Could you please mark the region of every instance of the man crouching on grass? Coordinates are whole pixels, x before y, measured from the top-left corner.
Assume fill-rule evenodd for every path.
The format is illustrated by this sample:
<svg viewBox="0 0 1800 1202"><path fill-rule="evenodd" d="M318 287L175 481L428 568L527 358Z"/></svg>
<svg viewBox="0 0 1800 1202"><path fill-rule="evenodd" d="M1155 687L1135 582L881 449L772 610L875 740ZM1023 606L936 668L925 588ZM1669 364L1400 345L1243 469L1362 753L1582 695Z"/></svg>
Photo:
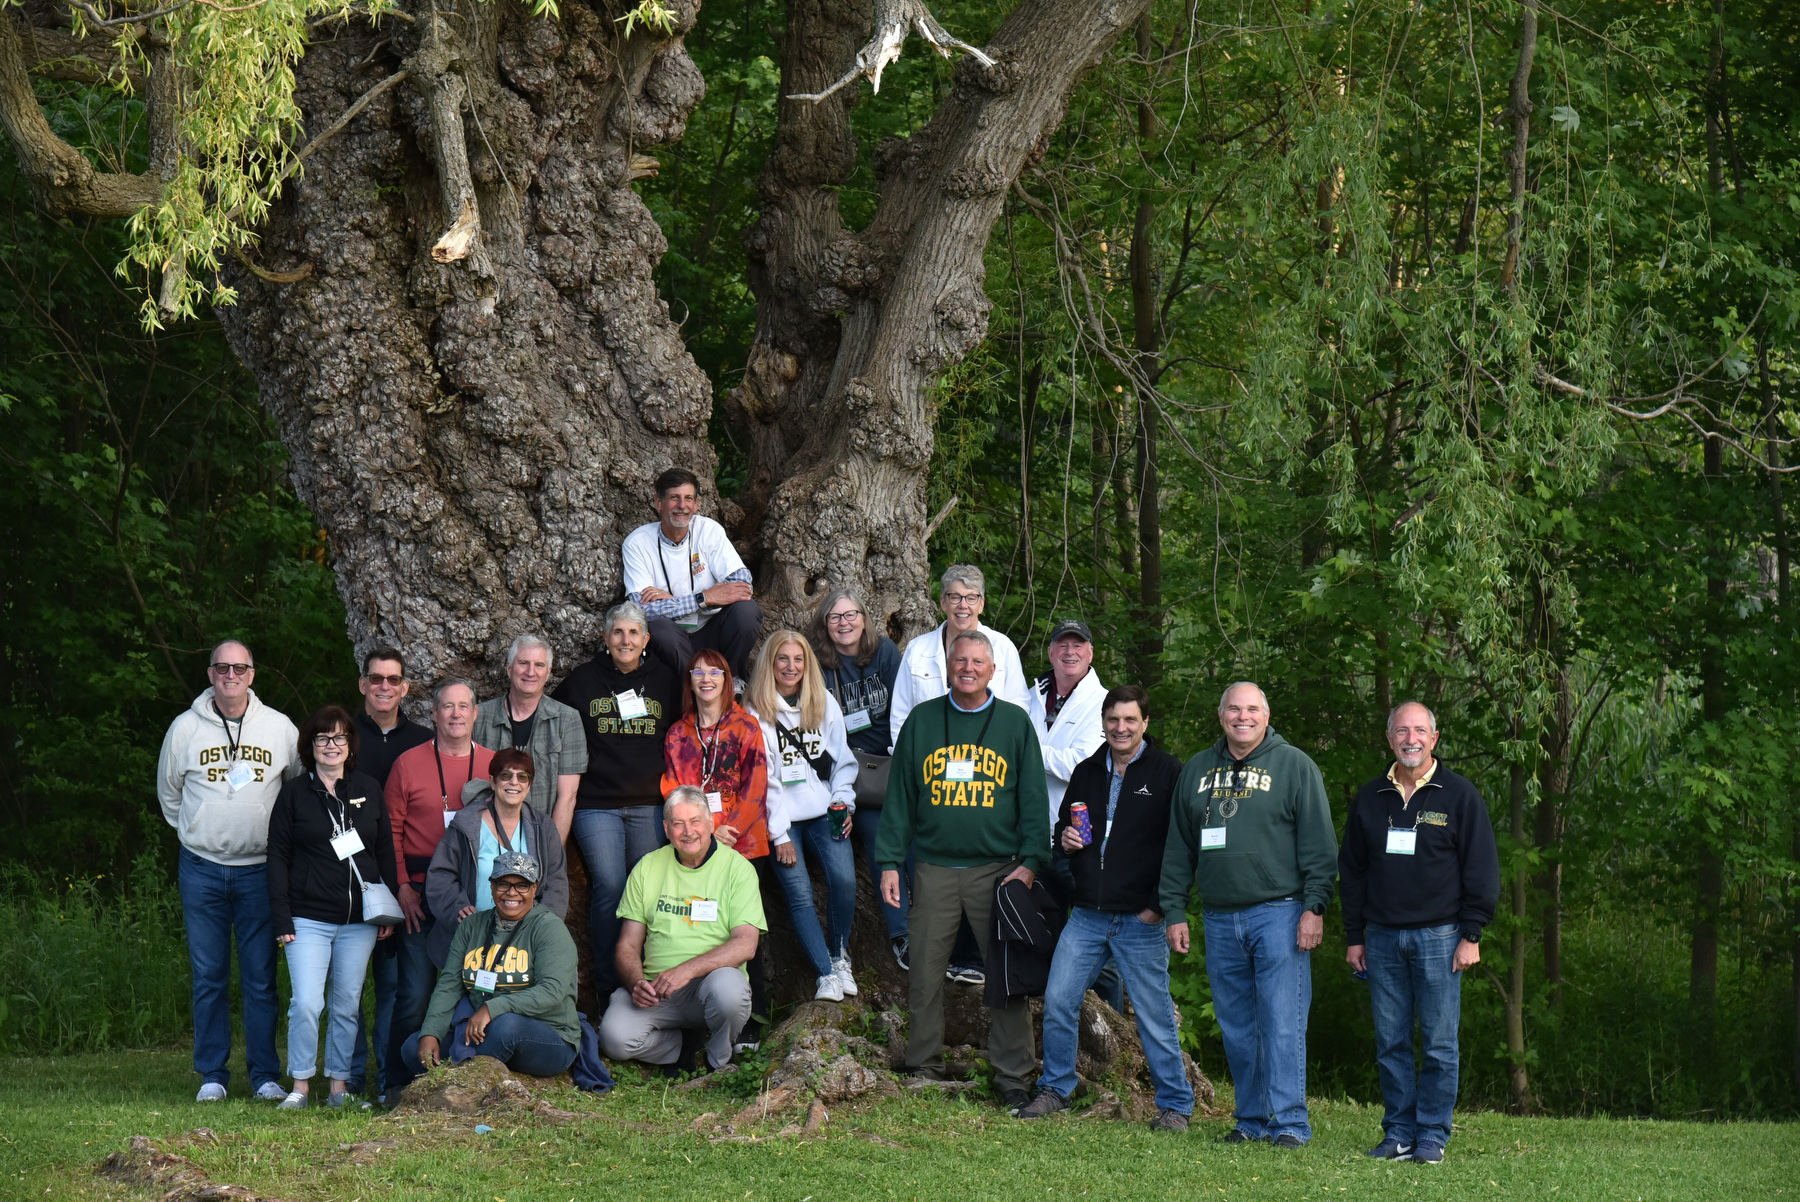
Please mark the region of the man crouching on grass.
<svg viewBox="0 0 1800 1202"><path fill-rule="evenodd" d="M748 1020L752 1003L745 969L767 927L755 870L744 856L717 843L705 792L686 784L671 791L663 807L663 824L670 843L640 860L630 873L616 914L623 922L615 960L622 988L616 990L598 1032L607 1057L668 1067L680 1059L683 1029L706 1029L708 1067L715 1070L729 1063L735 1039Z"/></svg>

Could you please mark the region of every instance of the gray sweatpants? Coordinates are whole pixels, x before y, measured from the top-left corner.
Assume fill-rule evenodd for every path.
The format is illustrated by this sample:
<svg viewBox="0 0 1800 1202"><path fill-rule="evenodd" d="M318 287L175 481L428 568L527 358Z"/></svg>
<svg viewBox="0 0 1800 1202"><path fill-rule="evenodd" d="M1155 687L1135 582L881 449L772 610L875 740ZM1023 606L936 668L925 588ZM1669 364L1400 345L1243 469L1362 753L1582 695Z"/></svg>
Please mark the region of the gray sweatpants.
<svg viewBox="0 0 1800 1202"><path fill-rule="evenodd" d="M910 1017L906 1064L909 1072L930 1077L943 1076L943 1006L946 971L964 914L968 917L985 960L989 939L992 902L996 882L1019 865L1013 862L954 869L920 862L916 866L910 915L909 988ZM1028 999L1018 998L1005 1007L989 1009L988 1053L998 1089L1030 1091L1037 1067Z"/></svg>
<svg viewBox="0 0 1800 1202"><path fill-rule="evenodd" d="M751 998L748 978L740 968L724 967L696 979L653 1008L639 1008L626 989L615 990L598 1032L602 1048L607 1058L663 1065L675 1062L680 1054L683 1029L706 1029L709 1035L706 1051L709 1068L717 1069L730 1062L734 1041L750 1018Z"/></svg>

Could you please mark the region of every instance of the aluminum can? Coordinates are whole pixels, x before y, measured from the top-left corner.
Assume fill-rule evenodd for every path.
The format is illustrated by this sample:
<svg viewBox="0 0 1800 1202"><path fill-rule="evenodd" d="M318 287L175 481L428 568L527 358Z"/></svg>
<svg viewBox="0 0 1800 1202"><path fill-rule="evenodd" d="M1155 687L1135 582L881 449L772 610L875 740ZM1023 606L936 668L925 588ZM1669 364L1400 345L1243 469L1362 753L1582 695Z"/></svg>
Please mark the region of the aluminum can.
<svg viewBox="0 0 1800 1202"><path fill-rule="evenodd" d="M842 840L847 838L847 826L849 815L849 808L844 802L836 801L828 806L829 828L833 840Z"/></svg>
<svg viewBox="0 0 1800 1202"><path fill-rule="evenodd" d="M1084 846L1093 844L1093 829L1087 805L1083 803L1074 803L1071 807L1071 823L1080 836Z"/></svg>

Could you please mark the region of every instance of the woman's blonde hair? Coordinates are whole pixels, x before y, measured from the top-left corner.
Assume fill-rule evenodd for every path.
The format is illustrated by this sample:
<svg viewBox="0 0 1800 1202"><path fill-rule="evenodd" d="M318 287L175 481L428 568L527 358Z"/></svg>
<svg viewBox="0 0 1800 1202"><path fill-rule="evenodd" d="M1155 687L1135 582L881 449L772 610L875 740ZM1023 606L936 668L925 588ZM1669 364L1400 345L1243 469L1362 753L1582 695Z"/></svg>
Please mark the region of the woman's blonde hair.
<svg viewBox="0 0 1800 1202"><path fill-rule="evenodd" d="M826 692L816 653L803 634L793 630L783 629L774 632L765 640L752 671L744 700L756 714L774 724L777 720L779 697L774 675L774 660L778 649L790 643L797 644L802 650L805 666L801 681L797 706L800 716L800 729L817 730L822 728L826 713Z"/></svg>

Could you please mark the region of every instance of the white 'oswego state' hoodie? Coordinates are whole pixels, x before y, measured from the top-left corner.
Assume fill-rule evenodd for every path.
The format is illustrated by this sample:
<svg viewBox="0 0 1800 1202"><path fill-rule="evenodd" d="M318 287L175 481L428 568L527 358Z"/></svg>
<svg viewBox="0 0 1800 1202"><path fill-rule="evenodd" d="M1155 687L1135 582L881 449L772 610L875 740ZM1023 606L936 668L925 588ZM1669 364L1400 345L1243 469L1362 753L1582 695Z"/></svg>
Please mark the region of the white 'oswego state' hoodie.
<svg viewBox="0 0 1800 1202"><path fill-rule="evenodd" d="M165 819L176 829L182 846L207 860L233 868L265 862L269 817L282 783L302 771L297 756L297 728L285 714L263 705L251 690L241 729L235 719L228 726L213 706L213 690L208 688L172 723L163 742L157 770L158 795ZM227 778L233 764L231 749L235 744L238 762L251 771L251 780L234 790Z"/></svg>

